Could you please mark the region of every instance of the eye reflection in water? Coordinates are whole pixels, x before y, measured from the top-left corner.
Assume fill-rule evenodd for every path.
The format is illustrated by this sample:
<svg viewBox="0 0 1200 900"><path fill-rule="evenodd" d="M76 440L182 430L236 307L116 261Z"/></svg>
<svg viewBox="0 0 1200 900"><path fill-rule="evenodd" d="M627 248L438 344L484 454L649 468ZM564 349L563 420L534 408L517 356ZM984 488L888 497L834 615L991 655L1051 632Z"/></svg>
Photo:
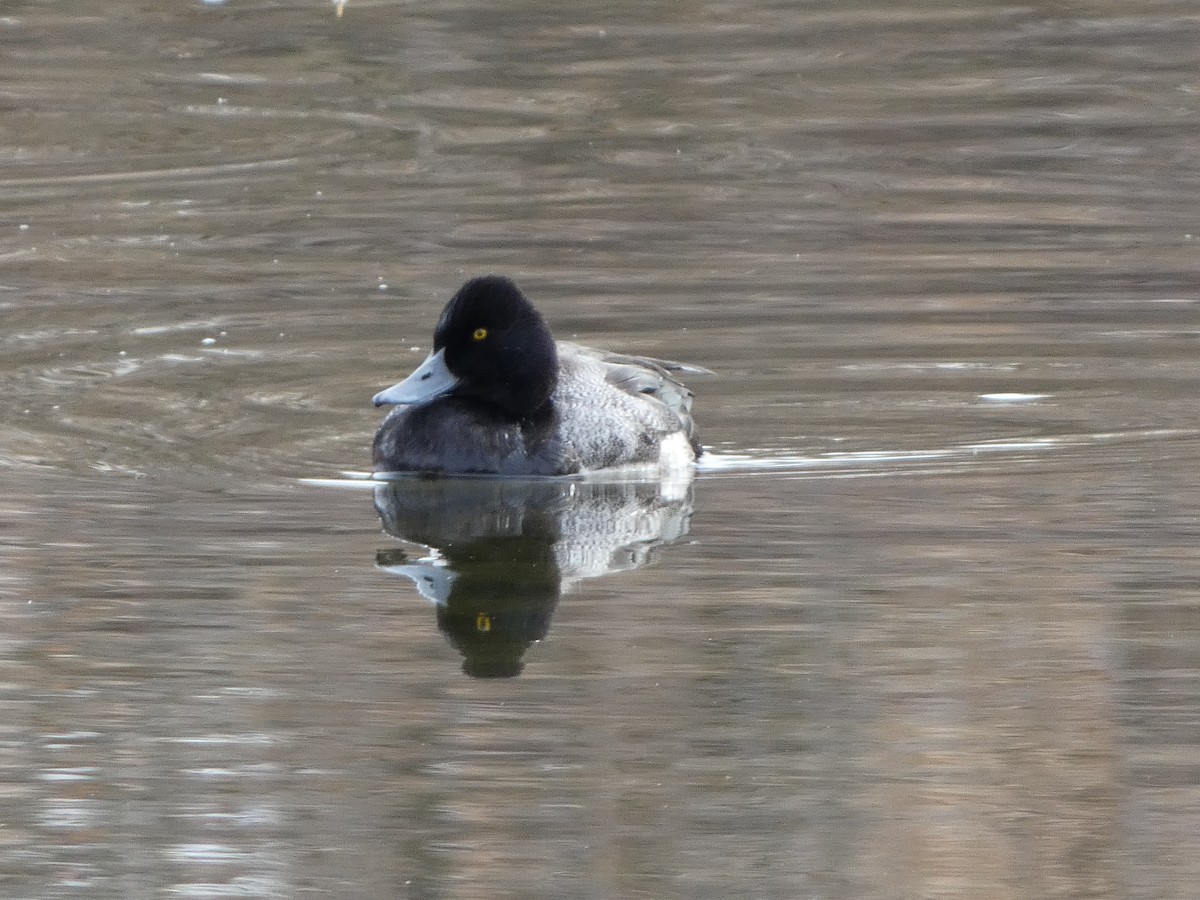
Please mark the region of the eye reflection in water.
<svg viewBox="0 0 1200 900"><path fill-rule="evenodd" d="M464 657L463 672L474 677L511 677L521 673L526 648L546 635L559 598L577 581L641 567L652 560L656 548L686 535L692 508L691 477L651 481L517 480L479 478L423 478L414 476L388 481L375 488L375 504L385 530L397 538L431 548L429 553L416 559L401 547L377 551L377 566L412 580L421 595L435 604L437 625Z"/></svg>

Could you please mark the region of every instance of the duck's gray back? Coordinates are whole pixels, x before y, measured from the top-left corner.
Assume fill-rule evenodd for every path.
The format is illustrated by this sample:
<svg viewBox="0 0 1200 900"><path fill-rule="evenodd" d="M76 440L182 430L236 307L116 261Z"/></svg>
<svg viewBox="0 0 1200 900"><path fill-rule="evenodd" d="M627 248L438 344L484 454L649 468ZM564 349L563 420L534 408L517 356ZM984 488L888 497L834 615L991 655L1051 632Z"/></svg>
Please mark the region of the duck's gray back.
<svg viewBox="0 0 1200 900"><path fill-rule="evenodd" d="M690 415L691 393L651 361L608 354L566 343L560 343L560 378L552 399L558 414L557 433L565 445L575 450L581 469L593 469L628 464L659 461L662 439L682 432L694 446L692 421Z"/></svg>

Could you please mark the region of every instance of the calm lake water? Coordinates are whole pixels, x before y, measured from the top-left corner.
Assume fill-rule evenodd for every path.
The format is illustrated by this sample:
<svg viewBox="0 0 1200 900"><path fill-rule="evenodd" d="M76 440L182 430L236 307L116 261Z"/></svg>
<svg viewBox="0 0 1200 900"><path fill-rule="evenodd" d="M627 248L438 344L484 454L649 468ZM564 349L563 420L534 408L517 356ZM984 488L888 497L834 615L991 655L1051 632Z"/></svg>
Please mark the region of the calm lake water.
<svg viewBox="0 0 1200 900"><path fill-rule="evenodd" d="M908 2L427 2L290 0L148 2L5 3L0 26L0 895L5 898L890 898L1194 898L1200 879L1200 432L1196 361L1200 340L1200 19L1194 2L1027 4ZM375 489L364 478L378 415L369 399L424 357L440 307L465 278L489 271L516 277L563 339L698 363L719 375L693 384L706 459L691 484L416 482Z"/></svg>

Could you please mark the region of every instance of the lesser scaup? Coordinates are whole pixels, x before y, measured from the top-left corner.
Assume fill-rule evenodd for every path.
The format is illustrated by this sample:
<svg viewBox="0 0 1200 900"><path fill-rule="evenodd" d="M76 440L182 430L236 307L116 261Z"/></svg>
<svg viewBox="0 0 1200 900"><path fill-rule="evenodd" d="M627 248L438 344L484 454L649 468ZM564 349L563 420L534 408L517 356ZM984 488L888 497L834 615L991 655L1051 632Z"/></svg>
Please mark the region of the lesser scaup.
<svg viewBox="0 0 1200 900"><path fill-rule="evenodd" d="M674 376L678 374L710 374L707 370L675 362L611 354L566 342L556 342L541 315L510 279L492 275L469 280L446 305L436 326L432 353L407 379L375 395L374 405L396 404L380 425L373 443L373 461L376 471L525 476L556 476L634 464L655 464L669 469L689 465L701 453L690 412L692 394Z"/></svg>

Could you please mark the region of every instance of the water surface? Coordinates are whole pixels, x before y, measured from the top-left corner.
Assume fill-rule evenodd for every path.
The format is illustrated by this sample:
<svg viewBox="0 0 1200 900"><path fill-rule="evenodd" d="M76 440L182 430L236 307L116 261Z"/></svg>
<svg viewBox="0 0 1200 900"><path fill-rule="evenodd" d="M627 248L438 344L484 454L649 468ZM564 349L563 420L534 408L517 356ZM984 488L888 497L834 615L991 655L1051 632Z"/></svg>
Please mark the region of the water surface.
<svg viewBox="0 0 1200 900"><path fill-rule="evenodd" d="M1197 20L1191 3L1036 5L687 3L495 4L350 0L341 19L328 2L10 4L0 23L0 322L0 897L187 897L1190 898L1200 877L1197 411ZM361 476L378 416L368 399L423 359L440 306L466 277L492 270L516 277L564 339L692 361L720 374L694 384L706 458L692 485L590 487L566 496L492 496L467 515L454 497L382 522ZM455 624L493 635L519 621L519 676L480 679ZM438 572L468 561L458 585L514 584L525 605L480 608L438 603Z"/></svg>

